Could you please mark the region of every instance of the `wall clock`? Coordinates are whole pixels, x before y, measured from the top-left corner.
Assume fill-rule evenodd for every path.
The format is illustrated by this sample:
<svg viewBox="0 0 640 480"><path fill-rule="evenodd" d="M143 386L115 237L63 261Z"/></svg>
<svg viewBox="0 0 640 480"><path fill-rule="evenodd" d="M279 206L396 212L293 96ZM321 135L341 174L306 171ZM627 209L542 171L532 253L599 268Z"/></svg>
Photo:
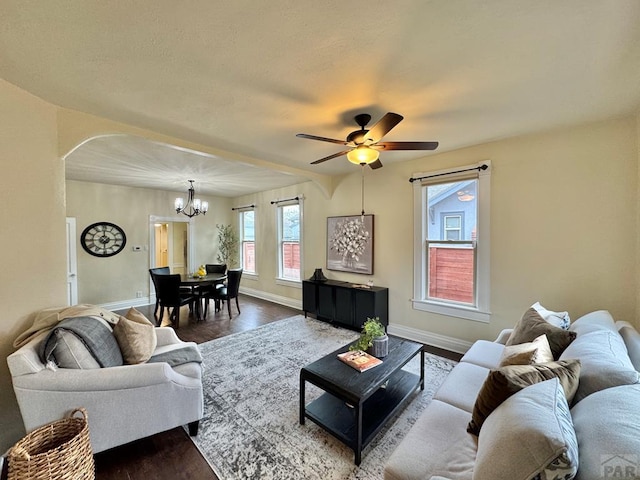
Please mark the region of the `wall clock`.
<svg viewBox="0 0 640 480"><path fill-rule="evenodd" d="M118 226L109 222L98 222L90 225L83 230L80 239L82 247L90 254L99 257L107 257L115 255L124 249L126 242L126 236L124 231Z"/></svg>

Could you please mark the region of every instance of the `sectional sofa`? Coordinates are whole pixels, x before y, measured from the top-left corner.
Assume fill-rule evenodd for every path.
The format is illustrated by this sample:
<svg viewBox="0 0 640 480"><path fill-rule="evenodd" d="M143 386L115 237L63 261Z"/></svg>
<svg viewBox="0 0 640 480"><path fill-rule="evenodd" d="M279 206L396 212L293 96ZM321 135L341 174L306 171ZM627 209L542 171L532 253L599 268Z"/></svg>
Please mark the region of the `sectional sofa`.
<svg viewBox="0 0 640 480"><path fill-rule="evenodd" d="M557 354L555 365L572 365L572 369L563 380L552 374L514 391L485 418L477 436L468 432L472 418L478 411L478 404L491 379L505 372L520 369L547 371L546 364L530 366L500 366L514 330L505 330L495 342L480 340L475 342L436 393L433 400L386 463L384 480L465 480L572 479L589 480L615 478L629 480L640 477L640 334L628 323L614 320L607 311L596 311L581 317L568 327L567 333L575 338ZM572 373L580 376L571 381Z"/></svg>

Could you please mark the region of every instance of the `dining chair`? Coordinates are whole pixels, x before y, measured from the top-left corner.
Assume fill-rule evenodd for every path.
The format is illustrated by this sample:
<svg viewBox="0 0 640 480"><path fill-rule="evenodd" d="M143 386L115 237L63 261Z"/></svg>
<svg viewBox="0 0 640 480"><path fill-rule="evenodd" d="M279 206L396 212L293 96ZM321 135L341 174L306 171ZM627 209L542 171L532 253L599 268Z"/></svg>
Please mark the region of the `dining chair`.
<svg viewBox="0 0 640 480"><path fill-rule="evenodd" d="M227 264L205 264L206 274L225 274L227 270ZM211 294L213 289L220 288L224 286L224 280L221 281L207 287L201 287L199 293L204 302L208 302L207 295ZM206 312L206 305L205 310ZM215 309L218 310L218 308Z"/></svg>
<svg viewBox="0 0 640 480"><path fill-rule="evenodd" d="M236 306L239 314L240 312L238 297L240 282L243 270L242 267L238 269L229 269L227 272L227 285L214 289L206 295L205 302L205 318L208 310L209 299L213 299L216 303L216 305L221 301L225 301L227 302L229 317L232 318L231 309L231 299L235 299Z"/></svg>
<svg viewBox="0 0 640 480"><path fill-rule="evenodd" d="M155 275L156 289L156 297L159 303L160 309L160 314L158 324L160 324L164 314L164 309L167 308L169 313L169 319L175 329L179 328L180 308L181 306L189 304L192 310L194 305L198 300L198 296L192 292L185 292L180 289L181 277L179 274Z"/></svg>
<svg viewBox="0 0 640 480"><path fill-rule="evenodd" d="M166 267L159 267L148 269L156 292L156 301L154 311L154 318L159 326L161 319L158 319L158 311L160 307L158 296L158 289L157 284L155 278L156 275L166 275L170 274L170 269L167 265Z"/></svg>

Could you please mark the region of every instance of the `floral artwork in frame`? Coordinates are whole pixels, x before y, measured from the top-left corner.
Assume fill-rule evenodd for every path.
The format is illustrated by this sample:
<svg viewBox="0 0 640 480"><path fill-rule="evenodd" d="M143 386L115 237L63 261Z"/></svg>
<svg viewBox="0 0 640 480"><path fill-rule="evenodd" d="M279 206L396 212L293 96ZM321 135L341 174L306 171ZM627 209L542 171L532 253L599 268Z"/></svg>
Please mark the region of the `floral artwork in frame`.
<svg viewBox="0 0 640 480"><path fill-rule="evenodd" d="M327 217L327 269L363 274L373 275L373 237L374 215L354 215L350 216Z"/></svg>

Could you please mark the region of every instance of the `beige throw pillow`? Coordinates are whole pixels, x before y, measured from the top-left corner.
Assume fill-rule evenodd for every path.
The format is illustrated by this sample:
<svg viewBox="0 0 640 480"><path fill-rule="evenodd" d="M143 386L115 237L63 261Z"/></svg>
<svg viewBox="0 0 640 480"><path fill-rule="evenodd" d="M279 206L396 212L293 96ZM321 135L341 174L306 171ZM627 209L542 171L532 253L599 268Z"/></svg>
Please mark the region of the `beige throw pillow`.
<svg viewBox="0 0 640 480"><path fill-rule="evenodd" d="M523 365L552 362L554 359L549 343L545 334L538 337L532 342L508 346L506 346L500 359L499 367L511 365Z"/></svg>
<svg viewBox="0 0 640 480"><path fill-rule="evenodd" d="M134 319L121 316L113 331L115 337L121 350L125 364L137 364L147 362L155 350L157 345L157 340L155 330L152 324L141 314L142 318L134 314L130 315L131 310L126 314Z"/></svg>
<svg viewBox="0 0 640 480"><path fill-rule="evenodd" d="M515 393L530 385L554 378L558 378L564 390L568 404L572 401L578 387L580 371L580 360L561 360L563 361L532 365L513 365L491 370L479 392L472 413L472 419L468 426L467 431L477 436L485 420L501 403Z"/></svg>
<svg viewBox="0 0 640 480"><path fill-rule="evenodd" d="M556 327L547 322L539 315L535 309L529 308L525 313L519 322L515 325L514 329L506 343L507 346L531 342L540 335L546 334L554 359L558 359L567 346L576 338L576 333Z"/></svg>
<svg viewBox="0 0 640 480"><path fill-rule="evenodd" d="M134 321L138 323L154 326L154 324L145 316L134 307L131 307L125 315L127 319Z"/></svg>

